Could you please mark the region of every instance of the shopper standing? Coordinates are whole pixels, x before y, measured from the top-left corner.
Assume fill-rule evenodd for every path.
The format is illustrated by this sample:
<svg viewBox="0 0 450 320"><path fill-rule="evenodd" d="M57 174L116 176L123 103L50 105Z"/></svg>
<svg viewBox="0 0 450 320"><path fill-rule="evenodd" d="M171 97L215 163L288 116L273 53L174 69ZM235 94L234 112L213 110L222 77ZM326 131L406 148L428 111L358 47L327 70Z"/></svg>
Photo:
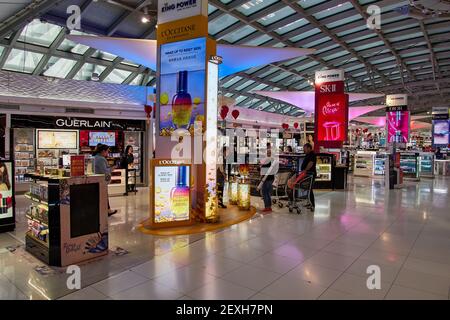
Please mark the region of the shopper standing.
<svg viewBox="0 0 450 320"><path fill-rule="evenodd" d="M261 171L262 179L257 188L258 191L261 191L264 203L264 208L261 212L272 212L272 202L271 198L273 191L273 186L274 178L278 168L278 162L272 155L271 146L269 143L267 146L267 157L261 161Z"/></svg>
<svg viewBox="0 0 450 320"><path fill-rule="evenodd" d="M313 176L313 184L317 175L316 166L317 158L316 160L316 155L311 144L310 143L306 143L303 147L304 152L306 155L302 163L301 167L301 171L304 171ZM312 212L315 210L315 199L313 191L313 188L311 188L310 197L310 203L309 210L310 208Z"/></svg>
<svg viewBox="0 0 450 320"><path fill-rule="evenodd" d="M130 165L134 164L134 162L133 147L130 145L128 145L125 150L124 155L123 153L120 165L121 169L129 169Z"/></svg>
<svg viewBox="0 0 450 320"><path fill-rule="evenodd" d="M94 174L104 174L106 183L109 184L111 180L111 169L109 166L106 158L107 158L109 151L109 147L106 145L102 144L98 144L93 154L94 157L94 161L93 165L94 169ZM117 210L111 210L109 202L109 196L108 199L108 217L117 213Z"/></svg>

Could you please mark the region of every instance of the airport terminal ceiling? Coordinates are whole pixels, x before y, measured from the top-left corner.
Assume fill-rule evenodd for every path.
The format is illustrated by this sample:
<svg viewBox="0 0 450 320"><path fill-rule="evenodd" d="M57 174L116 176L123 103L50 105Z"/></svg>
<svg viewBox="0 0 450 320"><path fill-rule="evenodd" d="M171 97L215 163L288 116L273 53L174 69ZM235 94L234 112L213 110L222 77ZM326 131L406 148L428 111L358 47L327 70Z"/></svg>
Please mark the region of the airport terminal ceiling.
<svg viewBox="0 0 450 320"><path fill-rule="evenodd" d="M300 117L305 111L281 101L259 95L253 91L271 90L308 91L313 89L312 82L315 71L330 68L341 68L345 70L347 92L409 93L412 114L427 114L432 106L446 106L450 98L450 44L448 35L450 31L450 1L431 1L305 0L298 1L284 0L209 0L209 35L220 43L255 46L294 47L317 49L314 54L243 71L221 79L221 91L225 96L234 98L238 106ZM102 52L66 39L67 34L155 39L156 13L156 0L66 0L6 1L0 0L0 70L50 77L121 84L154 86L156 82L155 71L106 52ZM67 11L70 5L77 5L81 11L80 30L69 30L66 24L70 15ZM379 25L368 29L367 20L373 12L369 9L372 4L381 9ZM365 105L382 103L382 97L365 101ZM375 111L370 115L378 115L380 111Z"/></svg>

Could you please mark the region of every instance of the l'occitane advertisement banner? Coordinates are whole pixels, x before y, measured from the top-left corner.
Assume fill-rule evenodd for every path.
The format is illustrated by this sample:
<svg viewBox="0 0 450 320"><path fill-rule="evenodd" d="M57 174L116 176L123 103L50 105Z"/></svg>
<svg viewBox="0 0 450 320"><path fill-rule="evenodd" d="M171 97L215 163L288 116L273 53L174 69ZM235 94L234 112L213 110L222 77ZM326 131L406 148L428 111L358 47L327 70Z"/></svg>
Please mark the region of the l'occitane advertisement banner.
<svg viewBox="0 0 450 320"><path fill-rule="evenodd" d="M202 37L206 37L208 34L208 18L200 15L200 16L191 17L158 25L157 32L157 40L159 45L167 43L185 40Z"/></svg>

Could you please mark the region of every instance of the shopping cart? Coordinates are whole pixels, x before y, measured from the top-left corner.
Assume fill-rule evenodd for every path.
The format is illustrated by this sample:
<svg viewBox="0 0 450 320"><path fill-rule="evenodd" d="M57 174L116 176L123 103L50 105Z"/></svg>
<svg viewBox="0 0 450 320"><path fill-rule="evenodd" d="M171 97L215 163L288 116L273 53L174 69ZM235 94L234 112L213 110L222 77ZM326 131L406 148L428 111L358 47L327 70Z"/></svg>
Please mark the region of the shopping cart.
<svg viewBox="0 0 450 320"><path fill-rule="evenodd" d="M281 172L276 175L273 183L273 187L275 191L275 195L272 200L273 205L278 204L279 209L284 207L283 200L288 200L289 198L287 192L286 194L287 188L287 183L293 174L293 172L289 171L285 172Z"/></svg>
<svg viewBox="0 0 450 320"><path fill-rule="evenodd" d="M298 214L301 214L303 208L307 206L311 206L310 198L310 194L313 186L314 180L314 176L311 174L307 174L299 179L292 188L286 185L286 192L289 196L289 200L288 204L289 212L293 212L295 209Z"/></svg>

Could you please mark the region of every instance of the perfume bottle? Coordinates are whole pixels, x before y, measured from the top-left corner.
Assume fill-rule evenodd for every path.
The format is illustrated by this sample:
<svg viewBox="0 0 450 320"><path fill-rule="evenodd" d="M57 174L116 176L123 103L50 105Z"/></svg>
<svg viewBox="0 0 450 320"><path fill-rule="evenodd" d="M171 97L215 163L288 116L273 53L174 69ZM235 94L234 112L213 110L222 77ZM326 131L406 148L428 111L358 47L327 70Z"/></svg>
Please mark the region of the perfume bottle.
<svg viewBox="0 0 450 320"><path fill-rule="evenodd" d="M179 166L177 172L177 181L176 186L172 188L170 195L171 210L174 216L176 221L189 219L190 207L190 189L187 183L188 176L187 171L188 167L184 166Z"/></svg>
<svg viewBox="0 0 450 320"><path fill-rule="evenodd" d="M175 96L173 96L172 103L172 120L174 125L178 128L188 129L190 123L192 111L192 100L191 95L187 92L188 86L188 71L181 71L178 73L177 84L177 92Z"/></svg>

